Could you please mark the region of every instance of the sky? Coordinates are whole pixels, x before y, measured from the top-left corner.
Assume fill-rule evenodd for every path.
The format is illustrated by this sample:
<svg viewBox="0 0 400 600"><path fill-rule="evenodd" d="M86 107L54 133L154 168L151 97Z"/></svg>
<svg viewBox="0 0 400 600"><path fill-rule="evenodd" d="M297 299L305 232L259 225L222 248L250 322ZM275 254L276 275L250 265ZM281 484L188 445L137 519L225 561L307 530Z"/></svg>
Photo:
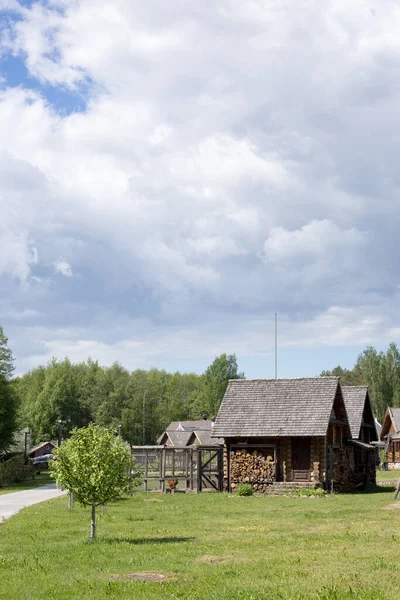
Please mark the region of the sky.
<svg viewBox="0 0 400 600"><path fill-rule="evenodd" d="M249 377L274 377L274 313L278 313L278 375L283 377L314 376L339 364L350 368L367 344L381 349L400 338L399 202L400 0L303 0L171 0L115 0L105 3L94 0L0 0L0 319L21 374L54 357L82 361L90 356L106 366L118 361L129 369L146 368L202 372L219 353L236 353L240 369Z"/></svg>

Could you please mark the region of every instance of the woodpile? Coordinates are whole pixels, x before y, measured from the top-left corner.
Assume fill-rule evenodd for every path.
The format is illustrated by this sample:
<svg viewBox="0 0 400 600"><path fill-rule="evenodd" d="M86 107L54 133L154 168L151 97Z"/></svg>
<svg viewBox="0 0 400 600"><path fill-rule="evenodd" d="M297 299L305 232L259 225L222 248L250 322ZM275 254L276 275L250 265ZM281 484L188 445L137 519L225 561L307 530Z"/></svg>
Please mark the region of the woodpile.
<svg viewBox="0 0 400 600"><path fill-rule="evenodd" d="M239 483L250 483L255 491L266 491L275 479L275 464L272 455L265 456L262 452L256 450L250 451L243 449L231 453L230 469L231 479L231 486L234 491Z"/></svg>
<svg viewBox="0 0 400 600"><path fill-rule="evenodd" d="M374 453L369 452L365 458L366 463L362 469L355 471L354 466L354 460L350 461L349 450L342 448L334 451L334 468L333 472L334 484L334 491L344 493L352 491L355 489L373 488L376 484L376 474L375 457Z"/></svg>
<svg viewBox="0 0 400 600"><path fill-rule="evenodd" d="M339 492L346 492L354 489L354 472L350 465L349 453L344 449L334 449L334 466L333 471L334 491Z"/></svg>

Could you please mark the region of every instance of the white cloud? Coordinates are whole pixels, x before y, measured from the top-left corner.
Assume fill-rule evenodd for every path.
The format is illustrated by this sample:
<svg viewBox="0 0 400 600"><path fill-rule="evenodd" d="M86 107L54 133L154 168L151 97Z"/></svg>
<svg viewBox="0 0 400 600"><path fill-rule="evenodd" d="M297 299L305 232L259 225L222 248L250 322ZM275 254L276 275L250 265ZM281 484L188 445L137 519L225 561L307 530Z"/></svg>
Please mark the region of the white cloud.
<svg viewBox="0 0 400 600"><path fill-rule="evenodd" d="M264 245L266 259L274 263L296 263L308 260L317 261L321 259L325 259L327 254L334 261L338 261L339 256L354 256L354 253L366 247L368 243L368 235L354 228L343 230L330 220L326 219L321 221L314 220L297 230L289 231L281 227L272 229L269 236Z"/></svg>
<svg viewBox="0 0 400 600"><path fill-rule="evenodd" d="M200 352L182 333L182 323L196 323L196 333L209 348L227 347L210 334L221 314L228 319L217 335L245 350L258 349L257 335L249 332L260 316L281 306L299 339L306 340L297 320L324 330L324 340L381 339L379 313L396 292L399 275L396 253L399 226L398 134L392 124L399 120L399 92L395 81L400 60L398 34L400 11L392 2L372 7L363 0L310 3L219 0L211 12L204 3L129 2L118 0L103 6L93 0L56 0L17 6L20 16L10 28L5 23L0 51L22 58L38 91L21 86L0 90L0 184L1 188L0 277L31 284L31 294L41 307L51 300L58 306L55 329L69 317L73 328L80 310L92 303L104 310L121 302L126 318L151 313L151 322L164 322L193 353ZM96 331L84 331L76 340L80 354L97 347L105 358L130 353L121 334L111 342L97 338ZM87 106L80 112L65 111L65 97L74 92L87 96ZM71 265L87 285L87 295L78 297ZM9 303L20 302L22 312L28 301L11 283ZM382 330L388 335L400 327L396 313L388 310L391 321ZM56 272L70 278L71 298L66 293ZM59 335L57 352L74 349ZM248 325L231 335L231 324L241 319ZM108 318L95 326L106 335ZM111 281L112 297L104 290L104 280ZM3 0L0 8L15 8L15 3ZM38 81L54 87L40 90ZM39 308L29 299L30 310Z"/></svg>
<svg viewBox="0 0 400 600"><path fill-rule="evenodd" d="M28 280L31 270L31 266L38 262L37 250L32 244L27 234L23 232L13 232L0 225L0 274L7 274L18 279L24 283Z"/></svg>
<svg viewBox="0 0 400 600"><path fill-rule="evenodd" d="M73 275L72 268L68 261L64 260L65 259L61 259L54 262L55 272L63 275L67 277L72 277Z"/></svg>

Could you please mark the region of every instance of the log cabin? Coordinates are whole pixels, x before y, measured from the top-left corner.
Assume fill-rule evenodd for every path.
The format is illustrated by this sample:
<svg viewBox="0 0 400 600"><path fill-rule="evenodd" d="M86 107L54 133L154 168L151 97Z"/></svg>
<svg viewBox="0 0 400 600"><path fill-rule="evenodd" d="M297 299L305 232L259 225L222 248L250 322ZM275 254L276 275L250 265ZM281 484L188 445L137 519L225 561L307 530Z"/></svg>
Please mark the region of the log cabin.
<svg viewBox="0 0 400 600"><path fill-rule="evenodd" d="M389 468L393 468L400 469L400 408L392 408L388 407L385 416L382 426L381 435L380 437L381 441L385 442L386 460Z"/></svg>
<svg viewBox="0 0 400 600"><path fill-rule="evenodd" d="M338 491L349 491L361 485L370 485L375 480L369 481L368 470L374 462L373 458L358 462L359 473L355 472L355 448L375 457L375 448L359 437L368 438L372 413L367 393L348 394L351 425L347 413L343 391L338 377L319 377L315 378L230 380L211 435L224 439L224 488L231 492L240 482L250 482L256 491L270 492L273 485L277 488L302 486L317 487Z"/></svg>
<svg viewBox="0 0 400 600"><path fill-rule="evenodd" d="M367 386L342 386L342 391L349 422L351 434L351 439L346 440L350 462L350 471L352 474L354 484L358 487L365 487L369 488L376 485L376 467L379 462L379 455L376 447L374 444L378 442L378 434L376 426L376 420L373 413L369 394Z"/></svg>

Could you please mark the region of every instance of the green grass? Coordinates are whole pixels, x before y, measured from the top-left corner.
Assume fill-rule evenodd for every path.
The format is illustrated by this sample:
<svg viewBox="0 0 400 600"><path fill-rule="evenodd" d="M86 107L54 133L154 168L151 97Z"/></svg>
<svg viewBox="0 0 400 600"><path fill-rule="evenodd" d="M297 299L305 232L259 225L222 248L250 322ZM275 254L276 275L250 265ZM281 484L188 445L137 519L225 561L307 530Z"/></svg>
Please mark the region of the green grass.
<svg viewBox="0 0 400 600"><path fill-rule="evenodd" d="M376 474L377 482L382 482L389 481L391 482L400 480L400 469L392 469L388 471L383 471L377 470Z"/></svg>
<svg viewBox="0 0 400 600"><path fill-rule="evenodd" d="M299 600L308 599L331 600L397 600L400 583L400 510L393 508L393 489L387 486L373 493L319 497L243 497L225 494L138 494L109 506L105 515L98 518L98 540L92 545L87 539L89 531L89 510L75 506L71 511L67 511L67 499L63 498L26 509L0 527L0 598L10 600L122 599L219 600ZM167 574L172 578L164 582L146 582L128 579L129 573L153 572Z"/></svg>
<svg viewBox="0 0 400 600"><path fill-rule="evenodd" d="M40 475L36 475L34 479L30 478L25 480L21 482L11 484L3 488L0 488L0 495L36 488L50 483L54 483L54 479L51 478L47 471L43 471Z"/></svg>

